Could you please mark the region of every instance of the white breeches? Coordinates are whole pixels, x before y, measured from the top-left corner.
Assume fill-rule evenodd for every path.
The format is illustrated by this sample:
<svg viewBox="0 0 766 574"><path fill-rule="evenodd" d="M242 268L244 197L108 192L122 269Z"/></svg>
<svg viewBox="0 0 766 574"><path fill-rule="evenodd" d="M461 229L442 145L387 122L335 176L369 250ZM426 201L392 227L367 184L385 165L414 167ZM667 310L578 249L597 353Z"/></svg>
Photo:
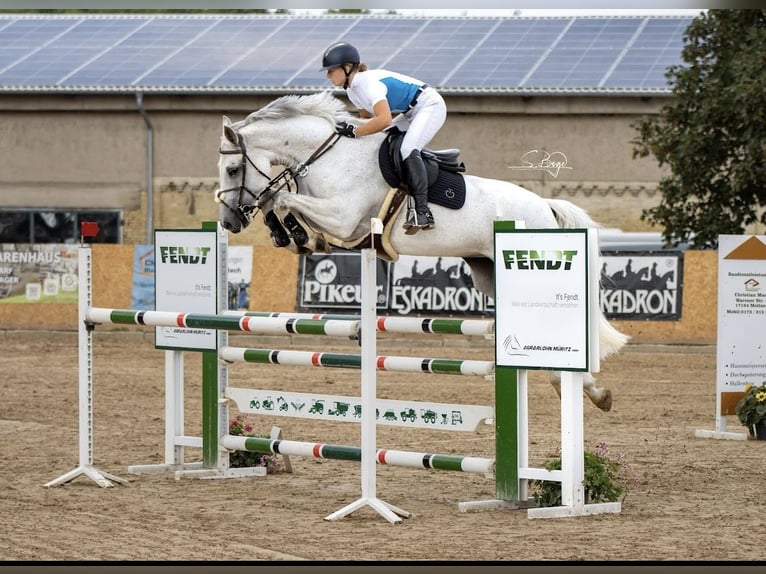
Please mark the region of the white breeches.
<svg viewBox="0 0 766 574"><path fill-rule="evenodd" d="M414 149L421 150L426 147L446 121L446 105L441 95L434 88L430 87L421 92L415 107L405 113L399 115L392 121L392 125L396 126L402 131L406 131L401 147L402 158L407 158Z"/></svg>

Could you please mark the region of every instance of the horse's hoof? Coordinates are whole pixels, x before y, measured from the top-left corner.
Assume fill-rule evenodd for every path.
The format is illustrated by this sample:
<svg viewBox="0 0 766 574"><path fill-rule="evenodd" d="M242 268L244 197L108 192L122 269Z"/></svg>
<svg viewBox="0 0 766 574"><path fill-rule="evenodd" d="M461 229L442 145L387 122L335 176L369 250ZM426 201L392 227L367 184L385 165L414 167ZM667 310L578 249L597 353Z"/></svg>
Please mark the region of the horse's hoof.
<svg viewBox="0 0 766 574"><path fill-rule="evenodd" d="M286 234L283 233L279 234L271 234L272 244L273 242L274 246L280 248L288 246L290 243L290 238Z"/></svg>
<svg viewBox="0 0 766 574"><path fill-rule="evenodd" d="M603 398L595 405L600 409L605 412L610 412L612 405L612 395L610 390L606 389Z"/></svg>

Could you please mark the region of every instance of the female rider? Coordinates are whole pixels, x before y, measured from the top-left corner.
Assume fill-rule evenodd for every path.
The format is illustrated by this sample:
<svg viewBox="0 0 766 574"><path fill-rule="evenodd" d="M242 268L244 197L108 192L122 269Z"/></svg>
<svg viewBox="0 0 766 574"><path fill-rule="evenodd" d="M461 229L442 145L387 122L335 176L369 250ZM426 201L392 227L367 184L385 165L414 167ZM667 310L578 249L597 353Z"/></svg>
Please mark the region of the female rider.
<svg viewBox="0 0 766 574"><path fill-rule="evenodd" d="M427 202L428 192L427 174L420 152L432 139L446 121L446 106L442 97L435 89L412 77L382 69L368 69L366 63L361 63L358 49L345 42L340 42L329 46L322 57L322 66L331 82L336 86L344 88L349 99L357 108L361 117L370 120L356 127L341 121L336 130L342 135L353 138L374 134L395 125L405 133L400 150L404 165L404 171L410 195L414 199L415 207L408 209L408 217L403 227L409 235L423 229L434 228L434 219Z"/></svg>

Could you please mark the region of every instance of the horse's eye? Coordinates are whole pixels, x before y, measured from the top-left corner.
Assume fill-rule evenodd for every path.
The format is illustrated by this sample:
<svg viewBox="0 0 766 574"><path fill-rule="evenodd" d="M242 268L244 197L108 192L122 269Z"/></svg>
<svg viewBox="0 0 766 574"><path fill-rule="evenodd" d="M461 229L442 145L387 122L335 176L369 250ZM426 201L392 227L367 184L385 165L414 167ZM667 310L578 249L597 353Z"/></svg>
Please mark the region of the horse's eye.
<svg viewBox="0 0 766 574"><path fill-rule="evenodd" d="M227 172L229 176L233 176L236 175L239 170L239 166L232 166L227 168Z"/></svg>

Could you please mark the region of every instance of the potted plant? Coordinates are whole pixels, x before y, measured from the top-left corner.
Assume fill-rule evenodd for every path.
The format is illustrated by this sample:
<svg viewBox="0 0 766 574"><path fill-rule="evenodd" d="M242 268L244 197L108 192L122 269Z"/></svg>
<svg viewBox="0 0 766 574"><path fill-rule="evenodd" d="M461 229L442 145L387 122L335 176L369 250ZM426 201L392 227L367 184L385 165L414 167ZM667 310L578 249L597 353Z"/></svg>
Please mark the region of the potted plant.
<svg viewBox="0 0 766 574"><path fill-rule="evenodd" d="M229 454L229 467L235 468L259 466L266 467L267 474L279 472L281 469L278 459L270 454L246 451L234 451ZM236 436L260 436L254 433L253 425L252 425L243 414L239 414L229 421L229 434Z"/></svg>
<svg viewBox="0 0 766 574"><path fill-rule="evenodd" d="M747 428L750 436L758 440L766 440L766 380L757 386L750 384L746 385L744 392L744 396L740 399L735 408L735 412L741 424Z"/></svg>
<svg viewBox="0 0 766 574"><path fill-rule="evenodd" d="M586 504L594 503L613 502L623 499L627 494L629 483L640 484L642 480L629 476L631 470L622 453L615 457L610 456L608 444L602 441L597 444L595 450L584 450L584 477L583 484ZM540 480L531 480L530 484L533 497L538 507L560 506L562 502L560 482ZM556 454L552 456L544 466L545 470L560 470L562 461L559 448Z"/></svg>

